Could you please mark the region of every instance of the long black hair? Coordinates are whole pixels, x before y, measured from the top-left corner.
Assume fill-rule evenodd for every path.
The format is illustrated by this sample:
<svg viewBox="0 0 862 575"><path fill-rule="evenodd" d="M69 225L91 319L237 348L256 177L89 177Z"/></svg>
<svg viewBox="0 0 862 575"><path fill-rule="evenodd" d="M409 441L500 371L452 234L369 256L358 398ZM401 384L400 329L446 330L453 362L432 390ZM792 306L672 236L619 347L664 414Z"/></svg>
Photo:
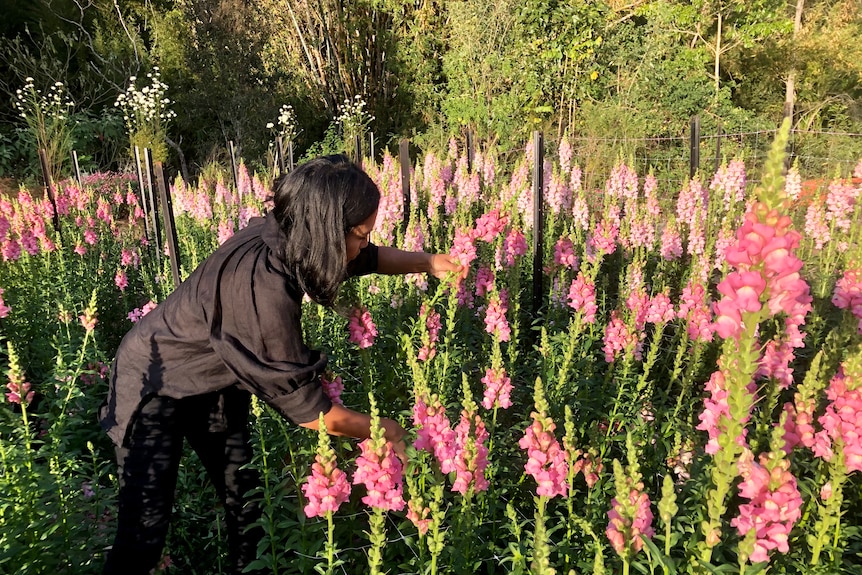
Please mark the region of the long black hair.
<svg viewBox="0 0 862 575"><path fill-rule="evenodd" d="M317 158L304 163L276 180L274 186L274 214L287 238L281 256L305 293L320 305L331 306L337 295L339 286L346 276L346 235L350 229L366 220L379 207L380 193L378 187L364 171L344 155L331 155Z"/></svg>

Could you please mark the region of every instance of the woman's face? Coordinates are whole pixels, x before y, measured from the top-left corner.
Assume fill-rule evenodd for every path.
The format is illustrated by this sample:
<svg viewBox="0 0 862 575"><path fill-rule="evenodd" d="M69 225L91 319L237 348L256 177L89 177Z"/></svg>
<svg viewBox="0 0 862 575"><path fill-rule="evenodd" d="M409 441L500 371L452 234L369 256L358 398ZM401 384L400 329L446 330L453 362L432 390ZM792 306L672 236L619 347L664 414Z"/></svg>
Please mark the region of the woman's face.
<svg viewBox="0 0 862 575"><path fill-rule="evenodd" d="M361 249L368 245L370 234L374 227L378 211L376 209L367 219L350 229L346 236L346 261L349 262L357 257Z"/></svg>

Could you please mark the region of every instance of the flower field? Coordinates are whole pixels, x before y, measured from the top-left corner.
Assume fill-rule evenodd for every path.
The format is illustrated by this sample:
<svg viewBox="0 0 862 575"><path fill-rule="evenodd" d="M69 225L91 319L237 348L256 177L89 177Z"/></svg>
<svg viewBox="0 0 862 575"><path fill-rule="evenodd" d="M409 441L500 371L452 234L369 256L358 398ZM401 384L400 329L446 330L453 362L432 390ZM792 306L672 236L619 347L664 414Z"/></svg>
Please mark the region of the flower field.
<svg viewBox="0 0 862 575"><path fill-rule="evenodd" d="M274 573L862 573L862 165L802 194L802 178L823 176L783 169L787 131L781 131L762 173L747 173L744 159L730 159L717 171L668 190L651 174L638 174L620 161L597 189L585 189L582 171L565 140L548 153L544 166L542 234L533 228L532 147L503 163L492 149L481 149L471 163L454 140L448 149L429 151L414 165L407 199L394 158L364 165L383 192L373 242L409 249L451 253L471 269L466 278L367 276L345 283L336 311L305 304L305 340L331 358L323 384L334 401L399 420L411 433L406 464L400 461L378 431L362 443L308 431L283 421L262 402L253 401L253 424L265 533L256 565ZM156 252L135 179L124 174L97 174L57 186L56 207L22 189L16 198L0 198L0 319L7 404L0 407L0 573L97 573L113 537L116 471L111 445L95 421L113 352L124 333L172 290L168 255ZM237 187L226 172L207 171L196 184L175 181L172 191L183 278L224 240L266 209L268 175L251 174L241 165ZM160 572L218 574L226 570L225 528L215 493L191 451L181 467L173 524ZM535 238L541 238L541 302L532 300Z"/></svg>

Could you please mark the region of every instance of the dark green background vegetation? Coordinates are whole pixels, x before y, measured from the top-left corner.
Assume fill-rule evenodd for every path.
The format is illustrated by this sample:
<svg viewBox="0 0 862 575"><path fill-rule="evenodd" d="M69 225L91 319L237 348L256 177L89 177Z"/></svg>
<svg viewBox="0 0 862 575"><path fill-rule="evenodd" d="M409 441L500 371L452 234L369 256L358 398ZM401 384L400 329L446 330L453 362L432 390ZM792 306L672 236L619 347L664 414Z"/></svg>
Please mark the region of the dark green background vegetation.
<svg viewBox="0 0 862 575"><path fill-rule="evenodd" d="M37 87L64 81L75 102L74 146L87 169L119 169L128 161L128 142L114 102L131 75L143 76L158 64L178 116L168 129L170 164L185 163L193 173L212 161L223 161L229 140L249 162L264 162L272 135L265 125L274 121L282 103L294 106L301 131L295 144L300 155L320 150L341 101L359 94L367 100L378 150L408 136L421 145L437 144L468 129L504 150L523 145L530 131L541 128L551 140L566 132L573 136L627 138L685 135L691 115L700 114L705 132L720 126L726 133L775 128L792 106L795 129L817 131L862 132L862 15L858 0L654 0L603 1L511 0L43 0L0 0L0 176L24 177L37 171L36 154L11 103L27 75L35 78Z"/></svg>

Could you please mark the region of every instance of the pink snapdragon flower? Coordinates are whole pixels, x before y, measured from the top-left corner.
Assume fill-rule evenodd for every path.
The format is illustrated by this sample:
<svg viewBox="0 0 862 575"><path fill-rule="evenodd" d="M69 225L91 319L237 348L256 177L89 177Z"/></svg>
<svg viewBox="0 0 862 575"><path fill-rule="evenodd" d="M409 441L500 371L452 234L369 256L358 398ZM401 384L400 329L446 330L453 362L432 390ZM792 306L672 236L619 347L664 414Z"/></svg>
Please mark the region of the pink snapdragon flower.
<svg viewBox="0 0 862 575"><path fill-rule="evenodd" d="M635 359L641 360L641 348L642 342L639 340L638 335L635 331L631 330L621 316L618 310L611 311L611 319L609 323L606 327L603 339L604 343L603 348L606 362L612 363L620 352L626 354L631 353Z"/></svg>
<svg viewBox="0 0 862 575"><path fill-rule="evenodd" d="M815 434L813 450L815 455L829 461L833 455L833 443L838 437L842 440L846 468L849 472L862 470L862 409L862 382L857 374L853 377L846 375L843 364L832 379L825 393L830 402L818 420L823 429Z"/></svg>
<svg viewBox="0 0 862 575"><path fill-rule="evenodd" d="M813 424L816 402L815 398L806 398L798 391L794 396L794 401L785 403L783 408L787 415L784 428L785 452L789 453L796 446L800 444L810 449L814 446L816 429Z"/></svg>
<svg viewBox="0 0 862 575"><path fill-rule="evenodd" d="M484 266L479 268L476 275L476 297L482 297L489 293L494 286L495 276L493 270Z"/></svg>
<svg viewBox="0 0 862 575"><path fill-rule="evenodd" d="M505 368L502 367L498 369L488 368L485 375L481 380L485 385L485 389L482 404L484 408L490 410L496 407L504 409L511 407L512 403L510 398L510 394L513 388L511 381L506 372Z"/></svg>
<svg viewBox="0 0 862 575"><path fill-rule="evenodd" d="M858 333L862 335L862 270L856 269L850 269L845 271L842 277L836 283L832 298L832 303L840 309L849 309L858 320L859 318Z"/></svg>
<svg viewBox="0 0 862 575"><path fill-rule="evenodd" d="M321 376L320 381L325 394L334 404L343 405L341 395L344 389L343 381L341 377L336 375L327 369Z"/></svg>
<svg viewBox="0 0 862 575"><path fill-rule="evenodd" d="M656 294L650 299L646 312L645 320L647 323L662 324L672 321L676 318L676 312L670 298L667 289L665 292Z"/></svg>
<svg viewBox="0 0 862 575"><path fill-rule="evenodd" d="M628 500L628 505L623 505L614 497L611 502L612 507L608 514L609 523L606 529L606 535L615 551L621 556L625 555L630 547L633 552L638 553L644 545L641 536L651 538L655 535L652 525L653 517L649 496L643 489L643 484L639 483L629 491Z"/></svg>
<svg viewBox="0 0 862 575"><path fill-rule="evenodd" d="M128 285L128 279L124 269L118 269L115 275L114 281L116 285L120 290L121 292L125 290Z"/></svg>
<svg viewBox="0 0 862 575"><path fill-rule="evenodd" d="M367 438L359 444L361 453L356 462L357 468L354 474L353 481L354 485L364 484L367 494L361 498L366 505L386 511L400 511L406 504L402 496L403 488L402 463L396 455L391 443L383 439L376 446L373 438Z"/></svg>
<svg viewBox="0 0 862 575"><path fill-rule="evenodd" d="M609 219L604 219L598 223L594 232L590 237L588 241L588 247L595 252L605 255L610 255L614 253L616 249L616 244L619 234L619 224Z"/></svg>
<svg viewBox="0 0 862 575"><path fill-rule="evenodd" d="M559 495L566 497L568 490L567 477L568 471L567 456L554 435L555 425L553 421L540 406L536 406L540 411L530 413L533 420L532 424L525 430L525 434L519 441L519 446L528 452L528 460L525 466L525 472L533 477L537 483L536 495L552 497Z"/></svg>
<svg viewBox="0 0 862 575"><path fill-rule="evenodd" d="M801 518L802 499L795 476L789 471L790 461L785 458L783 452L761 454L756 463L752 453L746 448L739 460L738 468L743 480L739 486L739 495L750 502L739 506L739 515L730 521L742 537L754 529L756 536L754 549L749 558L752 563L765 562L769 561L769 552L773 550L783 553L789 552L789 536L795 522Z"/></svg>
<svg viewBox="0 0 862 575"><path fill-rule="evenodd" d="M8 316L11 311L11 307L7 306L2 296L3 296L5 290L0 287L0 318L4 318Z"/></svg>
<svg viewBox="0 0 862 575"><path fill-rule="evenodd" d="M461 419L455 429L455 449L456 453L454 461L456 474L452 487L452 491L465 495L488 490L489 483L484 474L488 464L488 449L486 445L489 435L481 418L475 411L475 404L472 400L465 403L465 407L461 413Z"/></svg>
<svg viewBox="0 0 862 575"><path fill-rule="evenodd" d="M442 473L447 474L455 470L455 431L451 429L450 423L445 413L445 408L441 403L438 397L434 394L429 401L427 398L417 398L413 411L413 422L417 429L417 437L413 444L416 449L427 451L435 456L439 464Z"/></svg>
<svg viewBox="0 0 862 575"><path fill-rule="evenodd" d="M476 220L473 235L474 239L483 241L487 243L493 243L498 236L502 234L508 224L508 215L500 213L500 209L496 208L484 214Z"/></svg>
<svg viewBox="0 0 862 575"><path fill-rule="evenodd" d="M430 515L431 511L429 506L425 505L421 499L415 499L411 498L407 503L408 510L406 516L417 529L420 536L426 535L432 521Z"/></svg>
<svg viewBox="0 0 862 575"><path fill-rule="evenodd" d="M422 336L422 346L418 352L417 356L420 361L426 361L432 359L436 354L436 344L439 338L439 332L441 328L441 315L432 308L428 308L424 302L420 309L420 318L424 317L426 331Z"/></svg>
<svg viewBox="0 0 862 575"><path fill-rule="evenodd" d="M505 262L508 267L513 267L516 261L515 258L526 255L528 248L524 234L519 230L511 229L506 236L503 246L503 250L505 255Z"/></svg>
<svg viewBox="0 0 862 575"><path fill-rule="evenodd" d="M361 308L355 308L350 317L348 326L349 332L349 340L357 345L361 350L372 346L378 333L370 313L367 309Z"/></svg>
<svg viewBox="0 0 862 575"><path fill-rule="evenodd" d="M568 300L569 306L577 312L582 312L586 323L595 323L597 308L595 292L595 285L585 277L583 273L579 272L577 277L571 284L568 295Z"/></svg>
<svg viewBox="0 0 862 575"><path fill-rule="evenodd" d="M500 341L509 341L511 334L511 330L506 315L508 307L508 291L504 289L496 293L492 294L489 300L486 312L485 321L485 331L493 335Z"/></svg>
<svg viewBox="0 0 862 575"><path fill-rule="evenodd" d="M575 253L574 246L570 238L566 237L562 237L555 243L554 250L554 264L571 269L577 269L578 265L578 259Z"/></svg>
<svg viewBox="0 0 862 575"><path fill-rule="evenodd" d="M715 455L720 450L719 438L725 431L725 426L722 422L722 418L731 419L731 414L728 400L729 396L725 372L720 369L712 373L704 388L711 395L704 399L704 410L698 417L700 422L695 429L707 432L709 438L704 450L711 455ZM747 430L743 428L742 434L735 439L738 445L745 446L746 442ZM753 396L757 388L756 382L752 381L747 387L746 392ZM741 422L743 426L750 420L750 415L745 415Z"/></svg>
<svg viewBox="0 0 862 575"><path fill-rule="evenodd" d="M312 472L301 488L308 501L303 510L308 518L318 516L323 517L330 513L336 512L342 503L348 501L351 490L350 484L345 473L337 467L336 457L326 433L325 426L320 426L318 448L312 468Z"/></svg>

